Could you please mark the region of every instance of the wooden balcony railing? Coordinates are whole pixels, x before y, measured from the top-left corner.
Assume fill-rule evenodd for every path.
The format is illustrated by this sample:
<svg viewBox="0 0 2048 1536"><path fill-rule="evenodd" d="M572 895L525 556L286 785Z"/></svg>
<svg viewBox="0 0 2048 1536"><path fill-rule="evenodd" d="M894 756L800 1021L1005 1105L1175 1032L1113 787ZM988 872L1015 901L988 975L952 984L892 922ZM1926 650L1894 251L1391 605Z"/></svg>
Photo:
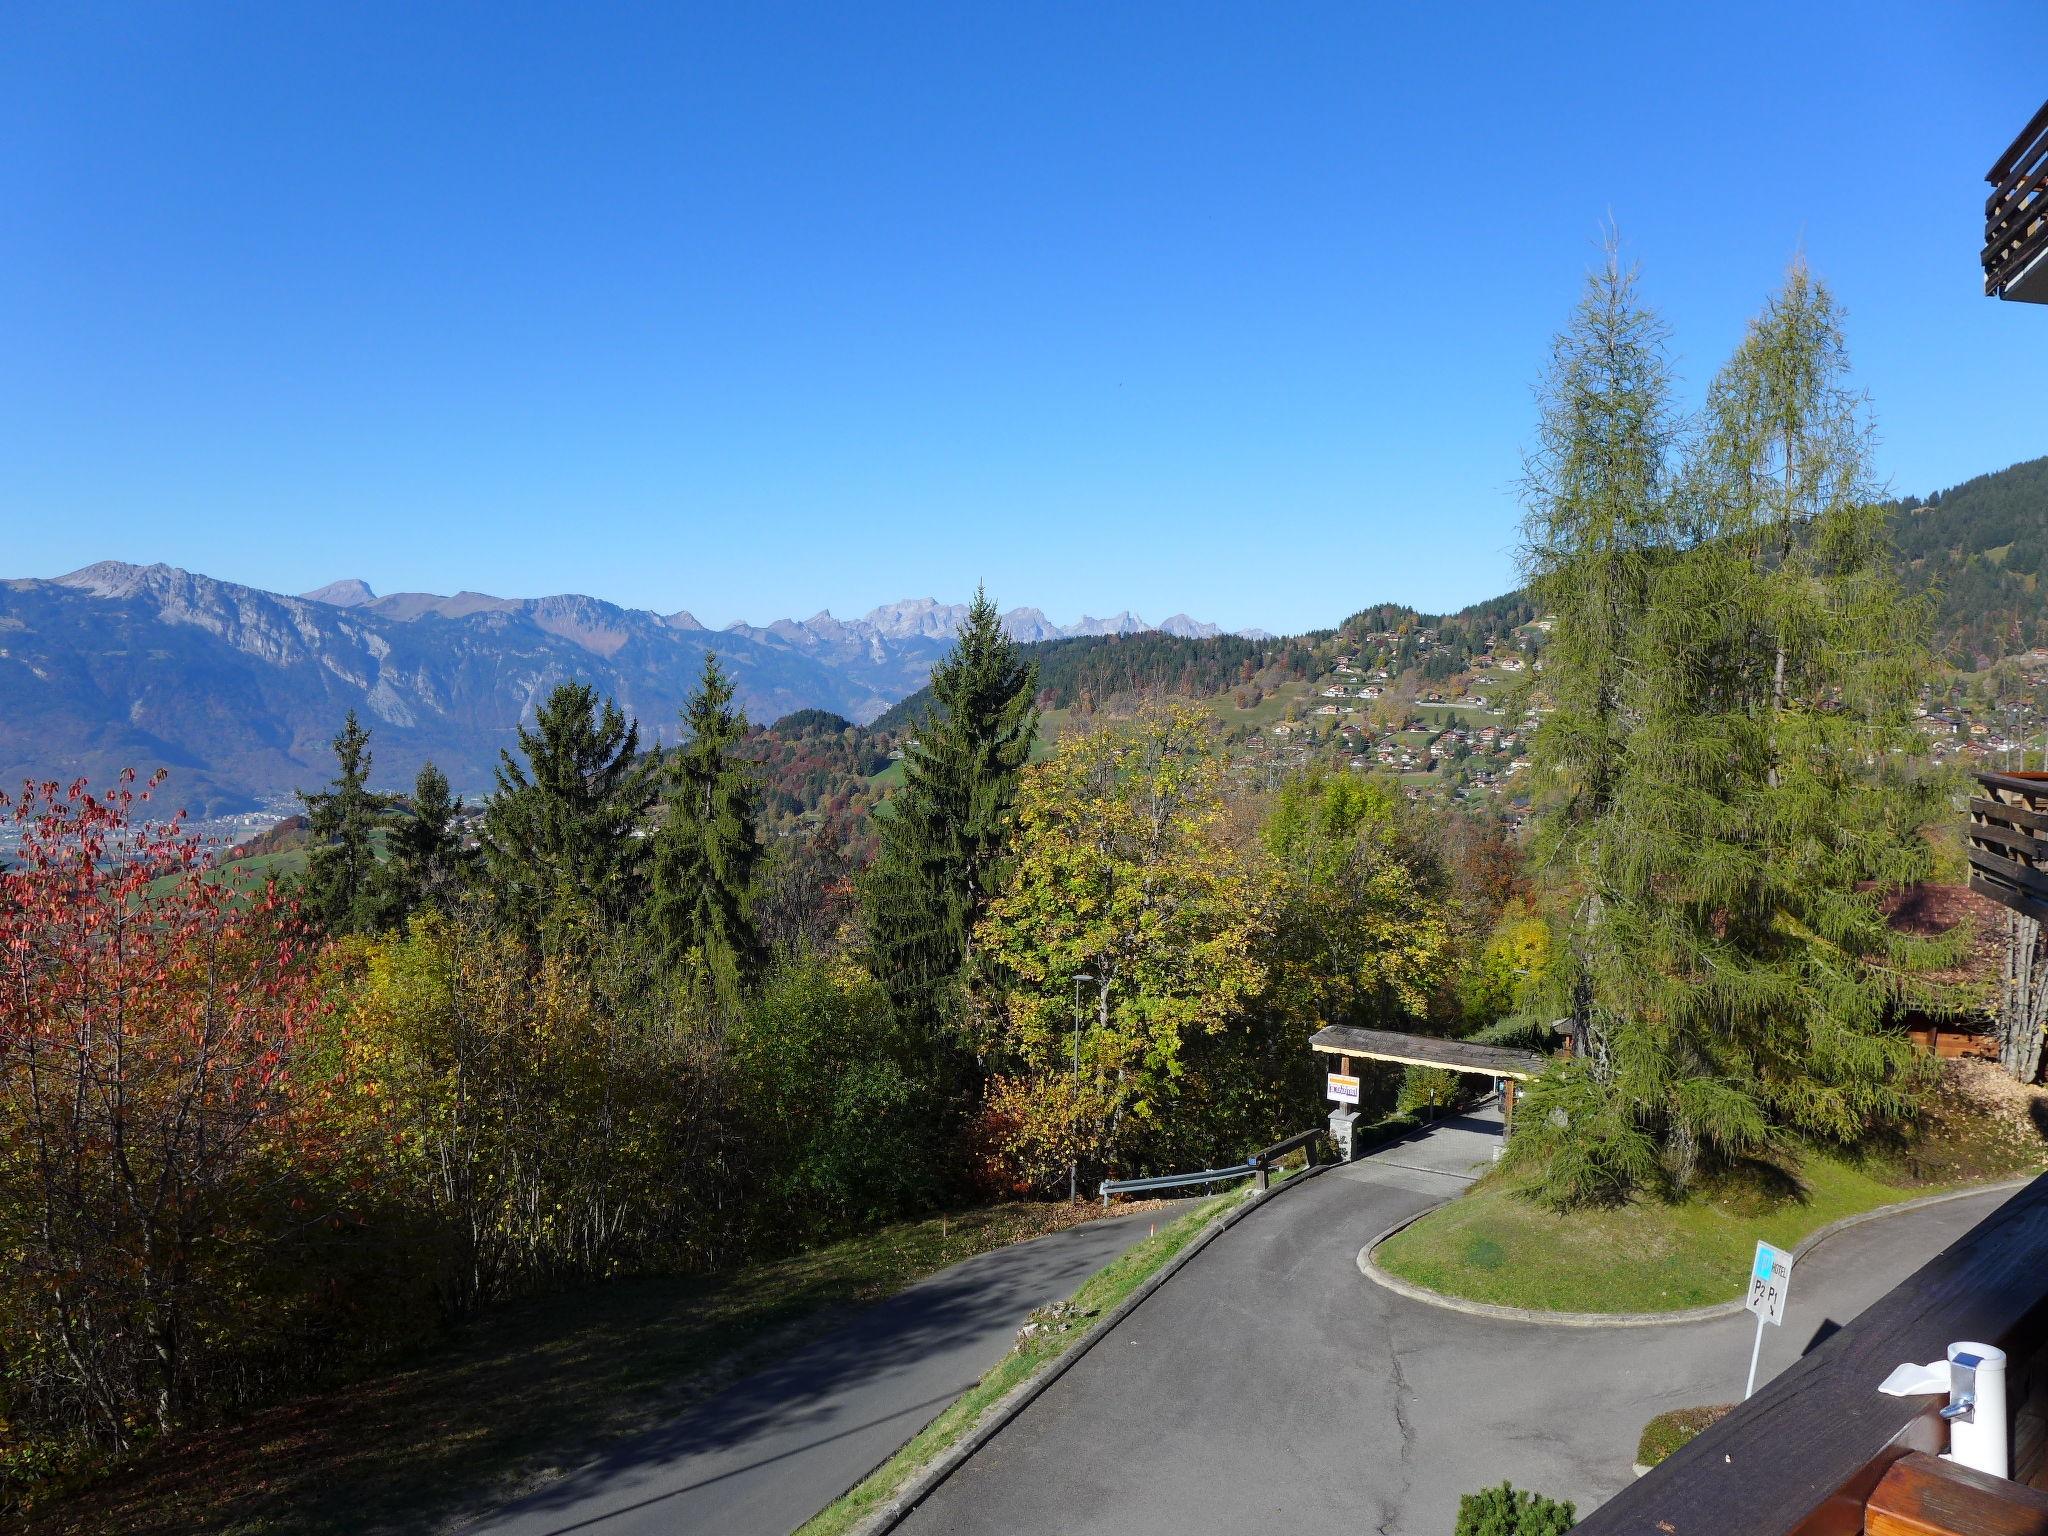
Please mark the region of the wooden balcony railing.
<svg viewBox="0 0 2048 1536"><path fill-rule="evenodd" d="M1993 189L1985 204L1986 230L1982 259L1988 296L2048 303L2048 229L2048 103L2044 105L1986 176Z"/></svg>
<svg viewBox="0 0 2048 1536"><path fill-rule="evenodd" d="M1890 1536L1903 1532L2041 1533L2048 1530L2037 1489L2043 1477L2048 1375L2048 1176L2041 1177L1676 1454L1580 1522L1573 1536ZM1947 1445L1938 1396L1889 1397L1877 1387L1897 1364L1941 1359L1950 1342L1990 1343L2007 1351L2014 1482L1951 1474L1931 1457ZM1961 1526L1924 1518L1931 1512L1957 1515Z"/></svg>
<svg viewBox="0 0 2048 1536"><path fill-rule="evenodd" d="M1979 772L1975 775L1980 792L1969 801L1968 850L1970 888L1992 900L2041 921L2048 921L2048 773Z"/></svg>

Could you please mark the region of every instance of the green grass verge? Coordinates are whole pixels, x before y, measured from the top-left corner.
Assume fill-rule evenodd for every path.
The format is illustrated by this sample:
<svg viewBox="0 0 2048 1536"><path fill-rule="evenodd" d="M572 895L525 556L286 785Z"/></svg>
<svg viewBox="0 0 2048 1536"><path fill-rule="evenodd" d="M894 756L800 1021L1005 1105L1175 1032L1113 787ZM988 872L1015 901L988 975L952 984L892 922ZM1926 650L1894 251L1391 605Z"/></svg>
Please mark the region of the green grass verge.
<svg viewBox="0 0 2048 1536"><path fill-rule="evenodd" d="M1531 1199L1531 1176L1498 1172L1381 1245L1374 1258L1387 1272L1416 1285L1474 1302L1543 1310L1594 1312L1654 1312L1714 1305L1739 1298L1758 1239L1788 1249L1831 1222L1919 1196L2041 1171L2048 1162L2048 1147L2036 1131L2015 1135L2011 1127L1949 1100L1930 1109L1927 1134L1909 1148L1857 1159L1811 1150L1789 1165L1758 1164L1706 1184L1682 1203L1641 1197L1619 1207L1557 1213Z"/></svg>
<svg viewBox="0 0 2048 1536"><path fill-rule="evenodd" d="M897 1493L915 1475L969 1434L995 1404L1074 1346L1099 1317L1112 1310L1185 1247L1220 1213L1246 1196L1242 1189L1209 1199L1158 1231L1088 1279L1064 1306L1049 1310L1071 1326L1060 1332L1057 1324L1021 1341L994 1368L871 1475L800 1528L796 1536L840 1536Z"/></svg>
<svg viewBox="0 0 2048 1536"><path fill-rule="evenodd" d="M33 1536L161 1536L202 1530L230 1536L315 1536L432 1530L557 1468L574 1465L606 1442L653 1425L797 1343L845 1309L881 1299L939 1268L1098 1214L1090 1207L1017 1203L911 1222L715 1277L618 1281L496 1309L407 1365L274 1407L234 1426L165 1443L93 1486L48 1490L25 1521L0 1528Z"/></svg>

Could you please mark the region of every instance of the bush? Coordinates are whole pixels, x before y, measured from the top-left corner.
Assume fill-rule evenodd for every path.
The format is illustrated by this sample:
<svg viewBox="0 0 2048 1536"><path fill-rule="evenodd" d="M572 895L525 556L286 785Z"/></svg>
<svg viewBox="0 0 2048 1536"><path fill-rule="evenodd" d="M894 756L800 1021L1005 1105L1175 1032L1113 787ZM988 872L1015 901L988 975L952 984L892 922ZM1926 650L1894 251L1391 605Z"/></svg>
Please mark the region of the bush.
<svg viewBox="0 0 2048 1536"><path fill-rule="evenodd" d="M1657 1415L1644 1427L1637 1450L1636 1462L1645 1468L1657 1466L1728 1413L1734 1404L1674 1409Z"/></svg>
<svg viewBox="0 0 2048 1536"><path fill-rule="evenodd" d="M1574 1504L1515 1489L1505 1480L1501 1485L1461 1497L1454 1536L1566 1536L1577 1519Z"/></svg>
<svg viewBox="0 0 2048 1536"><path fill-rule="evenodd" d="M1404 1072L1396 1106L1401 1113L1420 1110L1441 1111L1459 1108L1471 1098L1475 1079L1443 1068L1408 1066Z"/></svg>
<svg viewBox="0 0 2048 1536"><path fill-rule="evenodd" d="M1353 1129L1353 1145L1355 1150L1364 1151L1397 1139L1420 1127L1424 1122L1416 1114L1396 1113L1384 1117L1365 1126Z"/></svg>
<svg viewBox="0 0 2048 1536"><path fill-rule="evenodd" d="M742 1096L738 1107L749 1127L748 1156L762 1185L758 1216L786 1242L789 1212L803 1211L810 1234L843 1232L935 1207L956 1193L960 1173L949 1154L958 1120L942 1067L897 1030L885 990L863 971L846 963L806 959L782 965L747 1003L727 1034L731 1071Z"/></svg>

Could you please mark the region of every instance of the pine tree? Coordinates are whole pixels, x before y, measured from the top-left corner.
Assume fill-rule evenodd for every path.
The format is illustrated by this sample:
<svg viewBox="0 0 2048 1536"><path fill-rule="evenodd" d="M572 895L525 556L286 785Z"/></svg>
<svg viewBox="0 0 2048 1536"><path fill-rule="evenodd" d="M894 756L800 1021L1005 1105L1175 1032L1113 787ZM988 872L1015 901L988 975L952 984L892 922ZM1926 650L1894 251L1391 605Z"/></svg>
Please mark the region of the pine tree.
<svg viewBox="0 0 2048 1536"><path fill-rule="evenodd" d="M1000 862L1010 826L1017 785L1036 732L1036 669L1004 631L997 606L979 589L951 654L932 672L932 704L904 751L905 783L879 813L880 849L862 888L866 927L877 970L900 1014L930 1025L971 956L972 930L1000 885Z"/></svg>
<svg viewBox="0 0 2048 1536"><path fill-rule="evenodd" d="M537 712L533 728L519 726L518 739L525 766L502 750L495 790L485 812L482 839L485 862L494 887L513 919L533 935L585 919L615 926L635 912L647 893L647 848L642 829L659 793L660 754L640 751L638 724L627 720L612 699L601 701L587 683L560 683Z"/></svg>
<svg viewBox="0 0 2048 1536"><path fill-rule="evenodd" d="M454 825L464 809L462 799L453 796L446 776L430 761L420 768L405 816L395 821L387 835L391 857L388 870L394 921L401 921L426 905L447 906L461 890L476 859L464 846Z"/></svg>
<svg viewBox="0 0 2048 1536"><path fill-rule="evenodd" d="M707 654L702 678L682 714L688 742L668 756L666 813L655 841L649 921L671 965L688 965L694 957L708 972L720 996L730 1004L757 979L761 961L761 944L752 909L754 878L761 851L757 830L758 789L752 767L740 753L749 728L744 713L734 706L734 688L713 654Z"/></svg>
<svg viewBox="0 0 2048 1536"><path fill-rule="evenodd" d="M1498 1486L1461 1497L1453 1536L1566 1536L1577 1520L1574 1504L1515 1489L1508 1481Z"/></svg>
<svg viewBox="0 0 2048 1536"><path fill-rule="evenodd" d="M1927 873L1932 854L1920 832L1939 811L1936 781L1918 772L1911 706L1925 666L1925 610L1899 593L1870 481L1861 399L1848 390L1840 318L1825 288L1797 267L1713 384L1683 503L1627 633L1619 639L1623 735L1605 800L1582 834L1585 880L1602 897L1598 922L1575 922L1567 968L1601 1024L1602 1051L1551 1075L1533 1092L1518 1151L1547 1157L1550 1194L1561 1202L1610 1197L1644 1184L1683 1188L1702 1157L1723 1160L1764 1148L1786 1133L1849 1142L1910 1108L1902 1083L1910 1051L1887 1017L1941 948L1895 935L1883 919L1882 896ZM1554 645L1545 655L1552 686L1585 686L1577 653Z"/></svg>
<svg viewBox="0 0 2048 1536"><path fill-rule="evenodd" d="M370 736L351 709L332 744L340 771L327 790L297 796L306 809L309 844L308 863L301 888L305 909L332 934L371 932L382 925L384 897L372 833L384 823L390 800L366 788L371 767Z"/></svg>

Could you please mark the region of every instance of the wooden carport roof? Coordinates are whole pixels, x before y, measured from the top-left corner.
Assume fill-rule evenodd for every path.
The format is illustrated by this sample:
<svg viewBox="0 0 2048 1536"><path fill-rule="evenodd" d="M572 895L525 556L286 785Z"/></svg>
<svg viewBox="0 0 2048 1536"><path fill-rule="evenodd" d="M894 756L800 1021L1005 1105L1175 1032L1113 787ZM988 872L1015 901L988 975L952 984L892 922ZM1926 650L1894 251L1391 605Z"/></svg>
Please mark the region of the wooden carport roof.
<svg viewBox="0 0 2048 1536"><path fill-rule="evenodd" d="M1380 1060L1525 1081L1542 1073L1549 1059L1538 1052L1460 1041L1331 1024L1318 1032L1310 1042L1315 1051L1336 1055Z"/></svg>

